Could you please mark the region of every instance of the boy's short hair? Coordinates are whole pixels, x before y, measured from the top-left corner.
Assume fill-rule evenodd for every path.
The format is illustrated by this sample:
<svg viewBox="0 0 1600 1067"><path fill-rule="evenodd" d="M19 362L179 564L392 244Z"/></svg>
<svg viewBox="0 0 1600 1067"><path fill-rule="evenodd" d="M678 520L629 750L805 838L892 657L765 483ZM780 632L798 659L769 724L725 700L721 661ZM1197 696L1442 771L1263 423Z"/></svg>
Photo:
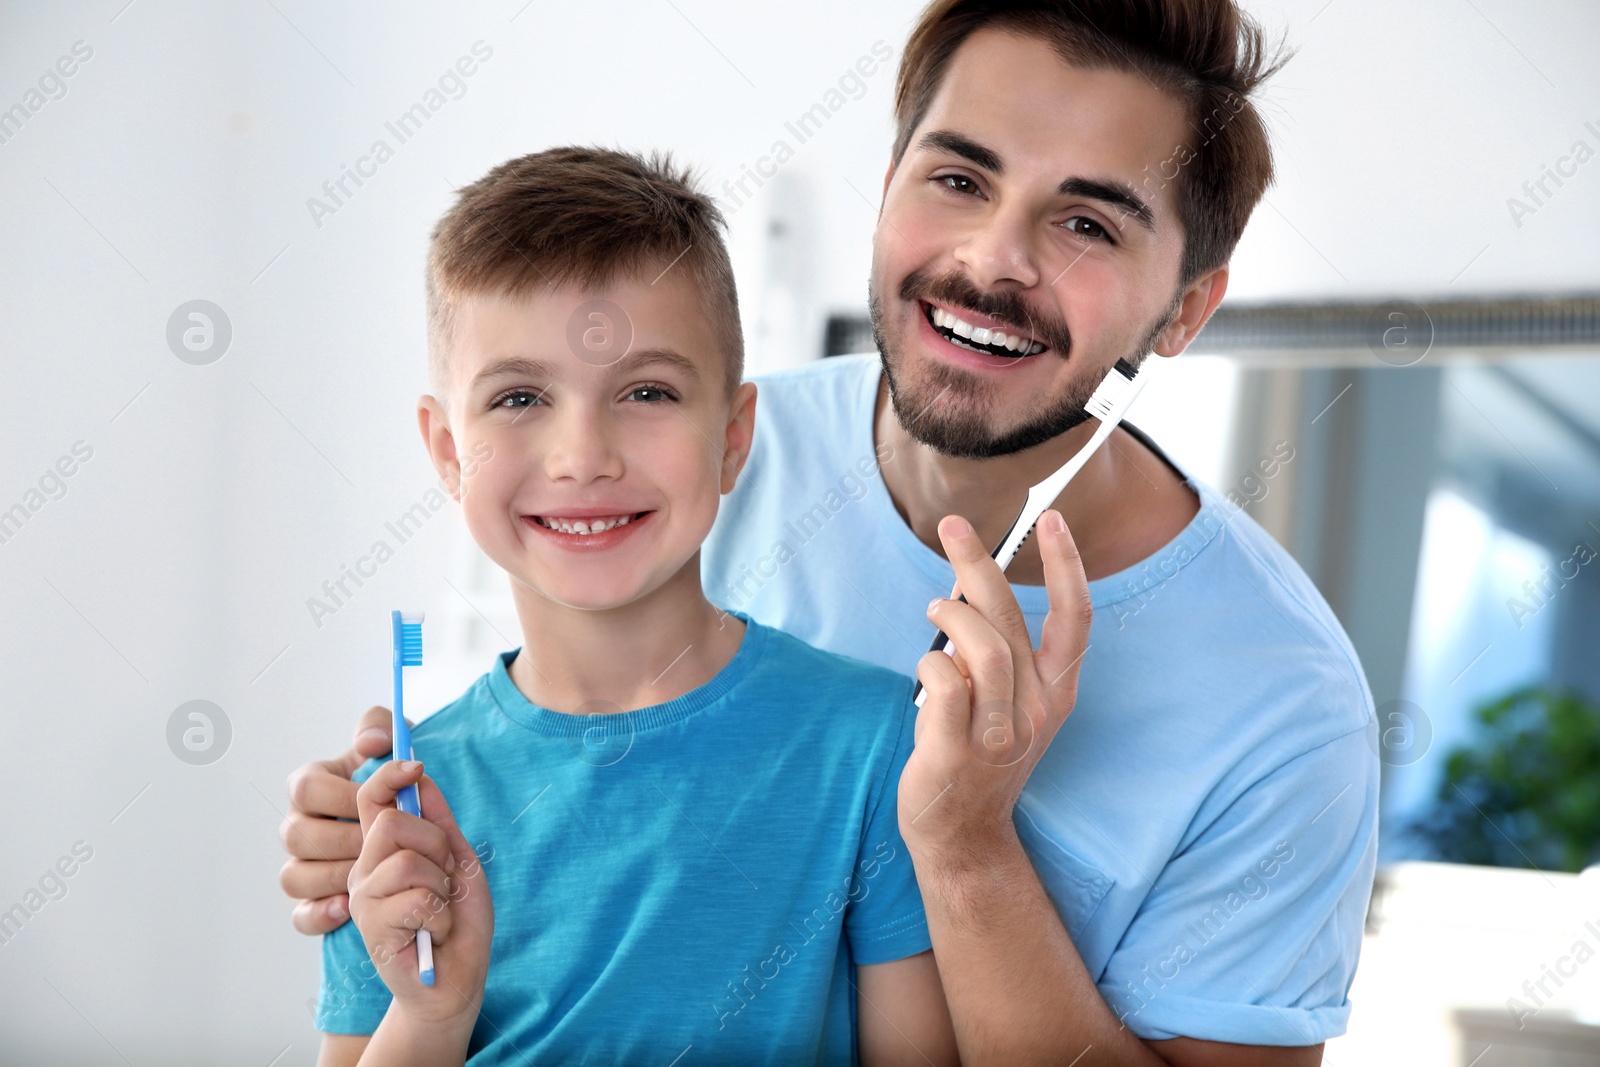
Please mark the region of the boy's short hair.
<svg viewBox="0 0 1600 1067"><path fill-rule="evenodd" d="M492 294L517 297L569 285L598 289L624 277L654 279L669 270L689 273L726 364L730 395L743 377L743 345L735 282L723 234L725 220L712 199L697 189L688 170L675 167L668 153L647 156L596 147L567 146L548 149L506 161L460 191L455 205L439 220L431 236L426 276L430 382L441 399L448 379L448 355L455 340L455 313L463 297Z"/></svg>
<svg viewBox="0 0 1600 1067"><path fill-rule="evenodd" d="M1250 216L1274 176L1267 128L1250 97L1290 57L1287 49L1270 47L1260 24L1232 0L933 0L922 12L901 58L895 97L896 138L892 157L898 164L936 94L953 54L973 32L988 27L1050 43L1064 61L1075 66L1136 72L1185 103L1190 131L1187 146L1146 170L1145 184L1160 187L1174 180L1178 213L1185 232L1180 288L1230 258Z"/></svg>

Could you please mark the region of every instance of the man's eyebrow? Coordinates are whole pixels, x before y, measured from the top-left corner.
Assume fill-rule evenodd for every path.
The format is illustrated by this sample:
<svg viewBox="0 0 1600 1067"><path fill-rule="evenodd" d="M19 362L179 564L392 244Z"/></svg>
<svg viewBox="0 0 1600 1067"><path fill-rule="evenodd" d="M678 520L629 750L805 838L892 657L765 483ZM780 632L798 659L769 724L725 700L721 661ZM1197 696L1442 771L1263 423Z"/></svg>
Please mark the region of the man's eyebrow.
<svg viewBox="0 0 1600 1067"><path fill-rule="evenodd" d="M945 152L962 157L977 166L997 175L1003 173L1003 165L998 153L962 134L947 130L935 130L923 135L918 144L918 148Z"/></svg>
<svg viewBox="0 0 1600 1067"><path fill-rule="evenodd" d="M585 361L620 374L632 373L651 365L675 367L696 382L700 379L699 369L691 359L671 349L659 348L647 348L629 352L612 362L602 357L585 357ZM469 387L475 389L488 381L502 377L523 377L547 383L557 376L553 365L546 361L520 356L512 356L493 361L474 376Z"/></svg>
<svg viewBox="0 0 1600 1067"><path fill-rule="evenodd" d="M1091 179L1079 177L1069 177L1061 182L1057 190L1058 194L1068 196L1079 196L1098 200L1116 206L1124 217L1132 217L1151 233L1155 232L1154 215L1149 205L1138 196L1131 185L1114 179Z"/></svg>

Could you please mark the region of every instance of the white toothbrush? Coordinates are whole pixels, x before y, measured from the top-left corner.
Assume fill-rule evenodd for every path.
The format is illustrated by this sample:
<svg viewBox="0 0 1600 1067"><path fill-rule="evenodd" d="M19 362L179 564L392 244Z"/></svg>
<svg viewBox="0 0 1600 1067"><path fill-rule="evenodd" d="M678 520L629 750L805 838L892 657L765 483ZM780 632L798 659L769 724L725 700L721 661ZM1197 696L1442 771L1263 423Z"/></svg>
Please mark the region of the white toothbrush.
<svg viewBox="0 0 1600 1067"><path fill-rule="evenodd" d="M1009 567L1040 518L1121 421L1147 381L1148 375L1143 375L1125 359L1117 362L1092 395L1087 405L1088 413L1099 420L1099 425L1088 443L1052 474L1031 488L1020 511L999 544L991 553L1003 572ZM948 635L939 630L929 650L953 654ZM926 693L919 679L915 688L915 703L920 708L926 700Z"/></svg>

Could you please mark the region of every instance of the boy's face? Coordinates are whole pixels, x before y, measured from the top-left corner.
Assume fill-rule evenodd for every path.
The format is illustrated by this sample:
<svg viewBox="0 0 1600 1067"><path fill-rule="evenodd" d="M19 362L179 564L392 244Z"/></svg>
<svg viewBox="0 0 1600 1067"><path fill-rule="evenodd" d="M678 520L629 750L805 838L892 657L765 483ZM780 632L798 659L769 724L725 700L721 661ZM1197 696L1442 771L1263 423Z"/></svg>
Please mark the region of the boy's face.
<svg viewBox="0 0 1600 1067"><path fill-rule="evenodd" d="M457 483L465 520L476 542L522 588L563 605L586 609L618 608L658 591L675 578L699 591L698 551L715 518L720 494L729 491L749 452L756 386L744 382L729 401L725 357L717 348L697 290L685 274L668 272L653 284L628 278L596 290L563 288L518 298L482 295L462 300L449 365L449 412L431 395L419 403L419 422L436 465L449 483Z"/></svg>

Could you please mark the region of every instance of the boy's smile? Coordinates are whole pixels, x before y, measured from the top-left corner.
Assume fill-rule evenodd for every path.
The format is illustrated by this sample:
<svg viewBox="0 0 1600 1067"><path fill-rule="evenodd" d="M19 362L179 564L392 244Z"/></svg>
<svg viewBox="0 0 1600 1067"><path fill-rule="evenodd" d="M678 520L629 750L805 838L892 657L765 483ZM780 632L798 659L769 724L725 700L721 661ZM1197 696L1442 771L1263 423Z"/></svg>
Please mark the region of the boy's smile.
<svg viewBox="0 0 1600 1067"><path fill-rule="evenodd" d="M668 273L654 282L620 278L602 289L563 287L522 296L472 295L461 298L449 366L448 428L428 431L436 459L462 453L484 441L493 455L461 479L464 518L479 546L514 579L514 593L588 611L621 607L680 584L698 589L698 552L748 445L731 413L725 357L719 352L698 291L685 276ZM571 337L583 335L596 306L611 307L628 321L593 325L629 337L627 347L600 360L573 347ZM755 388L743 385L735 401Z"/></svg>

